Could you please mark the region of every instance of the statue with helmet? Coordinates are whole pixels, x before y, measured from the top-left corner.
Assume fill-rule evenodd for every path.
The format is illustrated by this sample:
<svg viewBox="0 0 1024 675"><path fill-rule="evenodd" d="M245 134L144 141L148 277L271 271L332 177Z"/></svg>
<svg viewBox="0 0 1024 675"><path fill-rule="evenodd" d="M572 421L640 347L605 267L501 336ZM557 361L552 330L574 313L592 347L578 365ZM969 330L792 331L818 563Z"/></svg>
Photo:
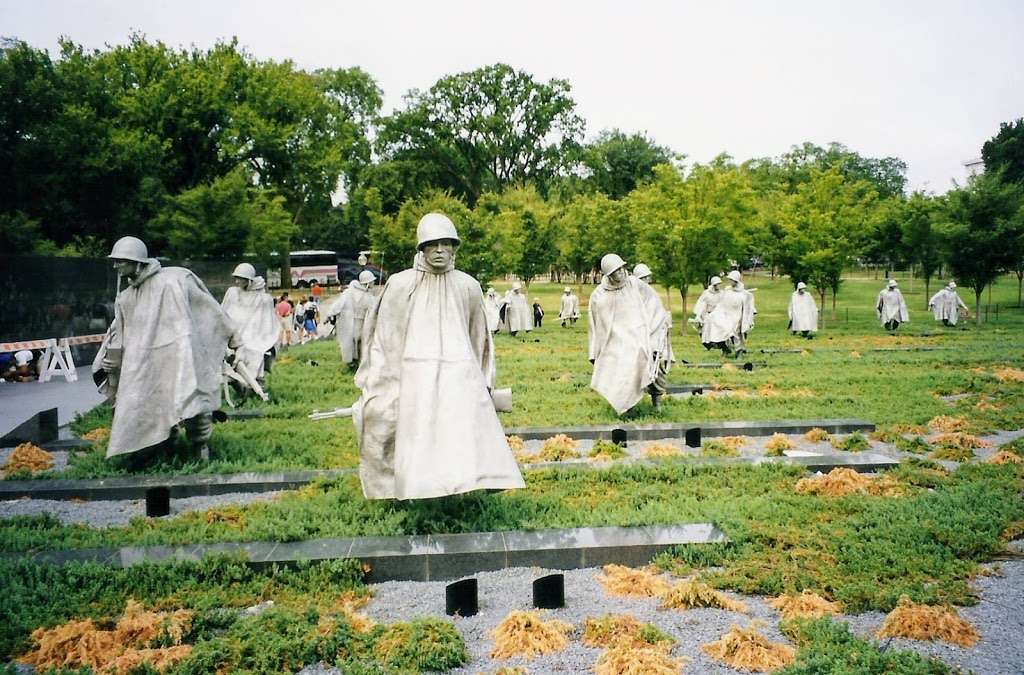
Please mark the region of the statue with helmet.
<svg viewBox="0 0 1024 675"><path fill-rule="evenodd" d="M657 294L649 285L628 274L625 261L618 254L610 253L601 258L602 281L589 299L589 358L594 367L590 386L605 398L620 416L639 403L645 392L650 394L655 410L660 409L660 401L666 390L665 376L671 363L671 349L666 322L670 322Z"/></svg>
<svg viewBox="0 0 1024 675"><path fill-rule="evenodd" d="M895 332L900 324L909 322L909 310L895 279L889 279L886 288L879 292L876 301L876 312L882 326L891 333Z"/></svg>
<svg viewBox="0 0 1024 675"><path fill-rule="evenodd" d="M109 256L120 278L128 283L116 296L114 318L93 364L93 376L99 388L115 406L107 457L127 455L140 462L170 439L180 423L185 429L188 439L204 459L208 457L207 442L211 434L212 414L221 404L222 363L228 346L238 348L231 320L200 279L186 268L162 267L158 260L149 257L145 244L136 237L123 237L115 243Z"/></svg>
<svg viewBox="0 0 1024 675"><path fill-rule="evenodd" d="M512 336L516 336L519 331L531 332L534 326L533 314L520 281L514 281L510 290L505 295L499 308L504 326Z"/></svg>
<svg viewBox="0 0 1024 675"><path fill-rule="evenodd" d="M266 284L263 278L256 275L256 271L252 264L243 262L237 265L232 272L233 286L227 290L221 303L222 307L235 326L234 341L240 346L226 357L224 368L224 387L225 400L232 406L231 388L244 394L253 393L264 401L268 399L263 387L264 374L269 368L275 355L280 333L280 327L272 296L266 290Z"/></svg>
<svg viewBox="0 0 1024 675"><path fill-rule="evenodd" d="M707 349L720 348L725 355L734 354L738 357L746 352L746 339L749 332L753 327L756 311L752 293L744 287L741 273L737 270L731 270L726 277L729 282L729 287L722 291L715 307L705 314L706 328L702 332L702 341Z"/></svg>
<svg viewBox="0 0 1024 675"><path fill-rule="evenodd" d="M354 370L358 365L361 350L363 329L366 315L376 300L371 291L376 281L375 275L369 270L363 270L331 304L327 311L327 318L334 323L336 340L344 363Z"/></svg>
<svg viewBox="0 0 1024 675"><path fill-rule="evenodd" d="M956 290L956 281L951 281L929 299L928 308L933 309L933 315L936 321L941 321L944 326L955 326L958 322L961 315L968 316L969 311Z"/></svg>
<svg viewBox="0 0 1024 675"><path fill-rule="evenodd" d="M806 339L811 339L818 328L818 308L813 297L807 290L806 284L802 281L797 283L796 289L791 296L788 310L789 328L793 335L799 334Z"/></svg>
<svg viewBox="0 0 1024 675"><path fill-rule="evenodd" d="M700 335L701 343L706 349L710 349L716 345L710 340L711 326L708 316L714 310L722 296L721 285L722 281L720 277L716 275L711 277L708 285L699 297L693 309L693 318L689 320L696 328Z"/></svg>
<svg viewBox="0 0 1024 675"><path fill-rule="evenodd" d="M441 213L427 213L417 224L417 250L412 267L389 277L378 300L365 318L363 356L354 380L362 394L351 410L360 449L360 476L364 495L370 499L418 499L439 497L478 490L521 488L525 485L496 413L493 392L496 375L493 345L479 282L454 267L460 239L453 221Z"/></svg>
<svg viewBox="0 0 1024 675"><path fill-rule="evenodd" d="M580 316L579 305L579 298L573 292L570 286L564 288L563 296L561 295L559 317L560 323L563 328L574 325Z"/></svg>

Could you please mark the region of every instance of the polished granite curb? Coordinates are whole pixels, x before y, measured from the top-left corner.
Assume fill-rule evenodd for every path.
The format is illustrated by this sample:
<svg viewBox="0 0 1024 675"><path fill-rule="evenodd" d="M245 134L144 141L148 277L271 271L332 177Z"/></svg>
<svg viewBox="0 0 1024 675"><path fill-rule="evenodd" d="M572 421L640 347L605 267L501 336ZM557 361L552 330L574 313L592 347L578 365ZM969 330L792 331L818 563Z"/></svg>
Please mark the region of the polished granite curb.
<svg viewBox="0 0 1024 675"><path fill-rule="evenodd" d="M576 439L611 440L613 430L621 429L626 432L628 440L657 440L671 438L685 438L688 430L699 429L702 437L714 437L738 435L755 436L770 436L775 433L790 434L802 434L814 428L821 428L831 434L846 434L856 432L873 432L876 425L865 420L853 418L836 419L784 420L705 422L689 422L552 427L514 427L505 429L506 435L515 435L525 440L542 440L561 433Z"/></svg>
<svg viewBox="0 0 1024 675"><path fill-rule="evenodd" d="M765 464L776 464L804 467L807 471L826 473L836 468L849 468L862 473L868 473L898 467L899 460L877 453L862 452L856 453L770 457L702 457L684 456L657 458L634 458L619 460L612 462L582 462L578 461L536 462L528 464L525 468L541 469L552 468L593 468L597 469L623 465L656 466L664 464L681 463L696 467L714 466L757 466Z"/></svg>
<svg viewBox="0 0 1024 675"><path fill-rule="evenodd" d="M395 580L431 581L456 579L481 572L514 567L536 567L565 570L599 566L612 563L633 566L647 565L652 557L674 545L724 543L730 540L713 522L665 526L606 527L455 534L320 539L294 542L255 542L176 546L152 546L56 551L1 555L6 559L30 559L36 562L55 564L90 562L117 567L126 567L144 562L197 561L212 553L242 553L253 566L350 558L359 559L370 567L366 580L372 583Z"/></svg>
<svg viewBox="0 0 1024 675"><path fill-rule="evenodd" d="M331 479L356 473L354 468L265 473L205 474L127 476L101 479L70 479L6 480L0 481L0 501L23 498L62 500L67 499L79 499L91 501L142 499L149 488L168 487L172 499L238 493L259 493L300 488L318 479Z"/></svg>

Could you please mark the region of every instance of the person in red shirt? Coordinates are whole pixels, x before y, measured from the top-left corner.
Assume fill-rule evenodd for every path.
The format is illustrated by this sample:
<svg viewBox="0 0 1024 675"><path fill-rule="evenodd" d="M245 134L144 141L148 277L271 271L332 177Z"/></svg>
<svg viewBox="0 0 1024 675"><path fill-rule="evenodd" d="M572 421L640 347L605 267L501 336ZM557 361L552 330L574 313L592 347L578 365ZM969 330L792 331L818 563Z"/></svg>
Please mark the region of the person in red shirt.
<svg viewBox="0 0 1024 675"><path fill-rule="evenodd" d="M291 303L289 302L287 294L283 294L275 306L275 310L278 315L281 327L281 335L280 342L283 346L292 344L292 317L293 308Z"/></svg>
<svg viewBox="0 0 1024 675"><path fill-rule="evenodd" d="M322 297L323 291L322 287L320 286L318 282L314 282L311 289L312 297L315 304L319 305Z"/></svg>

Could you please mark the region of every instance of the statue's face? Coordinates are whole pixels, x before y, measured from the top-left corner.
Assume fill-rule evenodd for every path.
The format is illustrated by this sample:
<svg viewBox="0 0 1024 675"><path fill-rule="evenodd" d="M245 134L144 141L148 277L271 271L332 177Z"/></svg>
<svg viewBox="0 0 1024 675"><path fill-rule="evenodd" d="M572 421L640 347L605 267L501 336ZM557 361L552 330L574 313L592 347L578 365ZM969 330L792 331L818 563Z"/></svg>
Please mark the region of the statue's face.
<svg viewBox="0 0 1024 675"><path fill-rule="evenodd" d="M436 271L443 271L448 268L452 261L456 247L456 241L449 239L442 239L440 240L430 241L423 245L422 251L426 262L430 267Z"/></svg>
<svg viewBox="0 0 1024 675"><path fill-rule="evenodd" d="M804 288L799 288L798 291L799 294L804 294L805 290Z"/></svg>
<svg viewBox="0 0 1024 675"><path fill-rule="evenodd" d="M129 278L130 279L136 277L142 264L134 261L119 259L114 259L113 264L113 268L121 275Z"/></svg>
<svg viewBox="0 0 1024 675"><path fill-rule="evenodd" d="M249 280L245 278L241 277L233 277L233 285L241 289L245 289L249 284Z"/></svg>
<svg viewBox="0 0 1024 675"><path fill-rule="evenodd" d="M626 279L627 273L625 267L621 267L609 275L609 279L613 282L617 284L622 282Z"/></svg>

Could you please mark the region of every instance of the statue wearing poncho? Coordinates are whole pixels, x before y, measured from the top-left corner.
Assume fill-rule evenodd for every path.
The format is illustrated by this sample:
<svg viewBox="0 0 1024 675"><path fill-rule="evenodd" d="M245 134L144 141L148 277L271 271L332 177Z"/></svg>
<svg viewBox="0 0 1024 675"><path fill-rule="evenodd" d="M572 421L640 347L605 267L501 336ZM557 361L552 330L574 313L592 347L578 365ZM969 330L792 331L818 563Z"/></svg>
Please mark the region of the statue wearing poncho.
<svg viewBox="0 0 1024 675"><path fill-rule="evenodd" d="M240 345L235 351L235 363L241 363L254 378L262 378L264 369L264 355L277 346L280 333L280 325L275 311L273 298L266 290L266 284L263 278L255 275L255 270L247 262L236 266L233 276L238 283L227 290L221 303L222 307L235 326L235 339Z"/></svg>
<svg viewBox="0 0 1024 675"><path fill-rule="evenodd" d="M484 302L485 310L489 332L493 334L499 330L500 324L500 303L495 290L493 287L488 287Z"/></svg>
<svg viewBox="0 0 1024 675"><path fill-rule="evenodd" d="M963 302L956 290L956 283L951 281L948 285L935 294L929 301L928 307L933 309L935 321L942 321L944 325L955 326L959 321L961 310L967 311L967 307Z"/></svg>
<svg viewBox="0 0 1024 675"><path fill-rule="evenodd" d="M602 282L589 298L589 357L594 366L590 387L605 398L619 415L625 413L639 402L645 392L651 393L655 406L665 390L663 377L671 358L670 348L666 343L668 334L666 325L667 315L655 291L638 279L627 275L624 261L614 253L602 258Z"/></svg>
<svg viewBox="0 0 1024 675"><path fill-rule="evenodd" d="M439 497L482 489L524 488L523 479L505 438L490 396L495 380L494 354L481 289L473 278L454 269L454 250L459 240L454 225L442 214L429 214L421 220L417 231L420 250L412 268L390 277L376 306L366 317L364 356L354 380L363 393L352 409L361 451L360 476L365 497L372 499L406 499Z"/></svg>
<svg viewBox="0 0 1024 675"><path fill-rule="evenodd" d="M573 325L580 315L579 308L579 299L572 291L570 287L565 287L563 296L561 297L560 304L559 319L562 327L566 327L567 322Z"/></svg>
<svg viewBox="0 0 1024 675"><path fill-rule="evenodd" d="M366 316L375 300L365 284L353 279L348 286L330 306L327 313L328 318L335 317L335 326L336 340L344 363L351 365L358 361L360 357L363 330ZM362 272L372 277L372 273Z"/></svg>
<svg viewBox="0 0 1024 675"><path fill-rule="evenodd" d="M131 265L128 286L118 294L115 303L115 316L92 367L101 392L114 402L114 414L106 457L128 454L159 444L168 438L177 424L184 422L190 438L197 445L204 444L210 433L210 414L221 406L221 366L233 328L231 321L200 279L189 270L175 267L163 268L156 259L146 258L145 245L133 237L126 237L115 244L111 257L120 271ZM134 254L118 252L126 243L139 249L131 258L122 257Z"/></svg>
<svg viewBox="0 0 1024 675"><path fill-rule="evenodd" d="M890 280L886 288L879 292L876 302L876 312L882 326L891 331L895 331L901 323L909 322L909 312L904 298L898 288L896 280Z"/></svg>

